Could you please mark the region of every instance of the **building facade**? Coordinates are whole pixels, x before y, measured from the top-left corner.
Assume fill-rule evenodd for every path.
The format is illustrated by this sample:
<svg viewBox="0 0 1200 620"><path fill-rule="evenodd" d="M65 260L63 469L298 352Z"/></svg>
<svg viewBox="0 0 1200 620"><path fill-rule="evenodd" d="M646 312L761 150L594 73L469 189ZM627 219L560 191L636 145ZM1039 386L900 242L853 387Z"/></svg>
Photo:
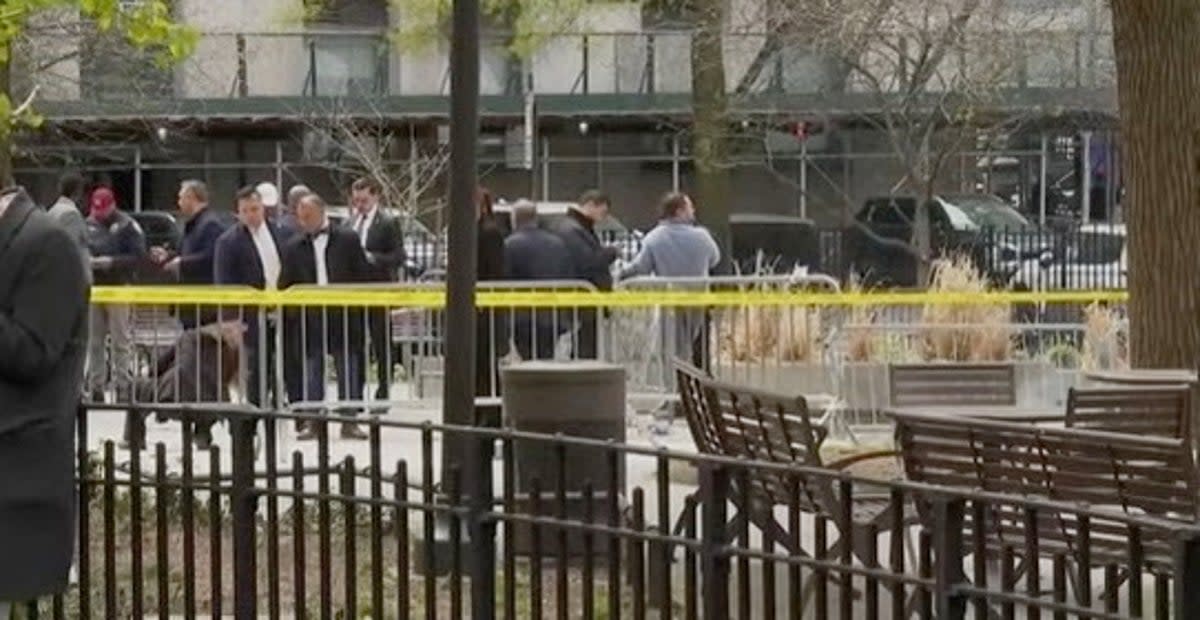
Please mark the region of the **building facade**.
<svg viewBox="0 0 1200 620"><path fill-rule="evenodd" d="M44 195L63 166L74 166L116 187L124 205L133 209L173 209L177 181L197 177L211 184L218 207L230 204L236 186L267 180L307 184L341 202L347 179L364 166L398 179L398 196L436 226L443 182L449 87L448 38L435 32L419 42L394 35L407 24L402 3L379 0L341 0L315 19L305 17L303 0L175 0L175 16L201 32L197 50L180 65L165 70L117 41L44 29L30 41L31 55L54 61L24 76L24 87L36 85L49 128L25 142L18 164L18 179ZM611 193L618 216L633 226L652 225L657 195L691 186L691 32L686 20L651 10L646 3L587 3L559 32L541 34L528 55L517 55L511 33L492 23L482 33L480 179L501 197L565 201L594 186ZM880 122L905 88L904 70L864 52L859 58L885 75L884 86L849 77L840 61L811 38L780 36L763 0L730 0L723 49L729 103L730 155L734 211L804 216L823 225L838 225L866 197L892 191L908 167ZM1007 63L987 85L987 109L1000 127L955 145L936 181L944 191L987 191L1004 195L1033 213L1043 209L1037 187L1068 184L1079 201L1099 169L1114 167L1115 66L1106 6L1098 0L994 0L1006 19L980 16L968 28L986 57ZM904 31L901 17L867 37L867 48L904 49L919 38ZM938 75L924 89L936 91L941 72L963 71L984 54L956 44L948 47ZM1102 197L1106 213L1120 200L1114 188Z"/></svg>

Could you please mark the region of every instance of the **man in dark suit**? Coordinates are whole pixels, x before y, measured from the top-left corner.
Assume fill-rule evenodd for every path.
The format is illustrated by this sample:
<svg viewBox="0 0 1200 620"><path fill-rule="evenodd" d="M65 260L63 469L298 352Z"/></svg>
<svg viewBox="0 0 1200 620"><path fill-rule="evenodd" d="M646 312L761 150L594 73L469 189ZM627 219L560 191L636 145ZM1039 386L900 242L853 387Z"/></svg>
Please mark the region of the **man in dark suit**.
<svg viewBox="0 0 1200 620"><path fill-rule="evenodd" d="M291 403L324 401L325 352L333 355L340 400L361 401L363 389L364 316L361 310L337 308L307 308L285 310L285 346L297 347L302 353L303 366L288 373L288 392ZM299 201L296 216L303 233L289 241L283 248L279 288L284 289L296 285L319 285L361 283L369 277L369 266L358 237L348 228L331 227L325 212L326 204L318 195L310 194ZM356 425L344 424L341 436L346 439L367 439L366 434ZM300 440L316 439L315 428L304 428ZM346 408L344 413L355 413L355 408Z"/></svg>
<svg viewBox="0 0 1200 620"><path fill-rule="evenodd" d="M75 241L18 187L0 192L0 546L6 559L0 565L0 615L7 617L8 605L65 592L75 536L75 422L80 402L87 334L89 291Z"/></svg>
<svg viewBox="0 0 1200 620"><path fill-rule="evenodd" d="M520 201L511 208L514 230L504 241L504 263L507 269L507 278L515 281L566 280L573 277L574 269L570 253L561 237L539 226L536 206L530 201ZM517 310L513 318L514 331L513 336L518 352L523 360L542 359L553 359L558 336L567 329L564 315L553 310Z"/></svg>
<svg viewBox="0 0 1200 620"><path fill-rule="evenodd" d="M590 282L600 291L610 291L613 287L613 279L610 268L618 256L616 248L603 246L594 227L608 216L610 205L608 197L597 191L588 191L582 195L577 206L573 206L561 221L556 231L564 240L571 255L575 271L574 278ZM598 311L591 309L578 311L579 334L574 353L576 358L595 359L598 352Z"/></svg>
<svg viewBox="0 0 1200 620"><path fill-rule="evenodd" d="M214 264L214 280L216 284L246 286L262 290L277 290L281 271L280 238L277 228L266 218L265 207L256 188L247 187L238 191L236 198L239 223L225 231L217 240ZM275 316L255 308L243 308L235 311L239 316L225 318L239 318L246 324L247 380L247 394L249 402L261 406L278 404L264 401L264 396L273 386L272 377L275 343Z"/></svg>
<svg viewBox="0 0 1200 620"><path fill-rule="evenodd" d="M369 265L369 282L398 282L399 271L405 260L403 234L399 219L384 212L380 206L381 188L378 182L371 178L366 177L356 180L352 186L352 202L355 212L351 222L351 227L359 238ZM368 312L372 355L375 361L377 374L376 400L385 401L389 400L393 365L389 312L389 308L372 308ZM371 410L374 414L386 412L386 406Z"/></svg>
<svg viewBox="0 0 1200 620"><path fill-rule="evenodd" d="M187 219L179 255L168 260L168 252L163 248L153 248L150 255L156 262L163 263L163 269L177 274L180 283L194 285L212 284L214 280L214 258L216 242L226 227L219 216L208 207L209 197L207 188L203 182L189 179L181 184L178 196L178 206L181 213ZM177 310L181 324L187 329L213 322L217 319L217 307L180 306Z"/></svg>

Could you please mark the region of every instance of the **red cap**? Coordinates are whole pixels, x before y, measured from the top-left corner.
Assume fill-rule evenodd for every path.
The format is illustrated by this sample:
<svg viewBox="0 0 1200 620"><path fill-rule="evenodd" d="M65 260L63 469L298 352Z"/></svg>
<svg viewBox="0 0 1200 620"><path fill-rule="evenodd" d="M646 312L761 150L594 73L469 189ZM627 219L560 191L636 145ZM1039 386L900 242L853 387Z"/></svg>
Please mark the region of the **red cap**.
<svg viewBox="0 0 1200 620"><path fill-rule="evenodd" d="M99 187L93 191L90 197L89 204L91 210L102 212L106 212L114 207L116 202L116 198L114 193L110 188L104 187Z"/></svg>

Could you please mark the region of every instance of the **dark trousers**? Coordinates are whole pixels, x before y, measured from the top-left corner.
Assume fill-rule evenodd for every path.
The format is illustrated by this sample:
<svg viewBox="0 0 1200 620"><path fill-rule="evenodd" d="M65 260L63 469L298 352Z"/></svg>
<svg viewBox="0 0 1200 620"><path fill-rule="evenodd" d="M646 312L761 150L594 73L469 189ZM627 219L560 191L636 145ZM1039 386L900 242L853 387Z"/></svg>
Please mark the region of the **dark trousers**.
<svg viewBox="0 0 1200 620"><path fill-rule="evenodd" d="M558 330L552 321L539 320L526 316L517 316L514 321L514 331L513 336L517 350L522 360L550 360L554 359Z"/></svg>
<svg viewBox="0 0 1200 620"><path fill-rule="evenodd" d="M598 311L594 309L582 309L577 312L576 323L579 327L576 337L574 349L574 359L598 359Z"/></svg>
<svg viewBox="0 0 1200 620"><path fill-rule="evenodd" d="M248 366L246 377L247 400L253 405L261 407L274 407L278 406L274 376L276 349L276 331L273 323L267 323L261 338L259 336L260 328L254 324L246 330L246 362Z"/></svg>
<svg viewBox="0 0 1200 620"><path fill-rule="evenodd" d="M324 400L324 374L325 354L323 338L319 333L305 333L302 340L295 338L288 342L285 352L285 380L289 402L294 405L303 402L318 402Z"/></svg>
<svg viewBox="0 0 1200 620"><path fill-rule="evenodd" d="M290 402L322 402L325 397L326 356L333 357L339 400L362 401L363 394L365 357L361 338L335 336L326 338L319 334L309 334L300 360L300 368L292 369L288 374L288 395ZM344 413L356 413L358 408L346 407Z"/></svg>
<svg viewBox="0 0 1200 620"><path fill-rule="evenodd" d="M371 342L371 350L376 366L376 374L377 386L374 397L378 400L387 400L390 396L390 388L394 366L393 362L389 310L380 308L369 310L368 319Z"/></svg>

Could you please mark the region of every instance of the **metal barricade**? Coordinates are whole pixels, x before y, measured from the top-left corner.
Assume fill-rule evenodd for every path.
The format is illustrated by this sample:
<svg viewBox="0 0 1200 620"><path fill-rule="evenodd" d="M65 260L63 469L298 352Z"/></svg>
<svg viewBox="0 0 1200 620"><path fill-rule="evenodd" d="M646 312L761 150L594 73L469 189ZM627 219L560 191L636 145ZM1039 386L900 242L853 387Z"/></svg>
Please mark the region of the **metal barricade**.
<svg viewBox="0 0 1200 620"><path fill-rule="evenodd" d="M444 312L439 309L385 305L365 307L320 306L278 309L286 326L276 378L293 408L354 410L381 413L396 405L432 401L442 397ZM480 309L477 316L477 396L499 396L499 366L517 359L570 359L588 355L580 348L588 342L587 329L600 330L599 322L586 320L589 310L576 308L513 307ZM526 292L530 293L595 292L595 288L585 281L490 281L477 283L477 291ZM410 292L443 290L441 283L429 282L292 287L296 291L364 290Z"/></svg>
<svg viewBox="0 0 1200 620"><path fill-rule="evenodd" d="M133 288L129 295L92 303L89 315L89 343L83 390L85 401L96 404L105 403L136 405L248 402L272 407L270 375L260 354L267 346L266 314L255 308L238 304L206 303L161 304L143 302ZM145 443L147 417L131 413L126 422L125 441L129 443ZM214 290L213 300L219 300L222 292L248 293L249 288L226 287ZM198 433L207 440L211 428L218 420L213 418L198 427ZM159 414L152 417L158 421L166 416Z"/></svg>
<svg viewBox="0 0 1200 620"><path fill-rule="evenodd" d="M610 336L607 346L610 361L624 365L629 375L629 389L636 406L656 409L673 399L675 390L672 357L680 357L715 374L737 380L754 371L756 367L794 358L818 348L822 327L819 321L809 321L809 308L733 306L718 308L685 308L671 309L656 307L615 309L609 314L607 331ZM766 276L726 276L679 278L637 277L619 283L616 288L621 291L799 290L810 289L833 292L841 291L837 280L824 274Z"/></svg>

